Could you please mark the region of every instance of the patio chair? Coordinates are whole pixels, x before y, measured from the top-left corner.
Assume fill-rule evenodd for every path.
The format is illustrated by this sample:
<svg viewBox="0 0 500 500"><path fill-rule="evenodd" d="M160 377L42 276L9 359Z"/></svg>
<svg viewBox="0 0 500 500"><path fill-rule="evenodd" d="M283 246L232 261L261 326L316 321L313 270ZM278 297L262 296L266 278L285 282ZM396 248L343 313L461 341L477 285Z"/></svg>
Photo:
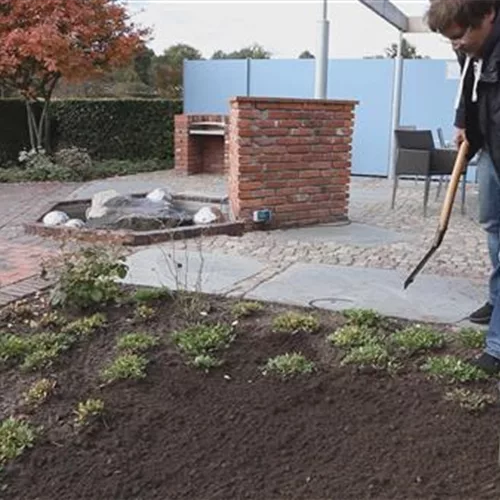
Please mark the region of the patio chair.
<svg viewBox="0 0 500 500"><path fill-rule="evenodd" d="M399 177L406 176L419 176L424 178L424 193L423 206L424 216L427 216L427 208L431 181L433 177L439 177L451 175L456 157L456 150L448 148L436 148L431 130L409 130L397 129L395 133L397 149L397 154L394 177L391 207L394 209ZM462 175L463 182L462 189L461 212L464 214L466 189L466 170Z"/></svg>

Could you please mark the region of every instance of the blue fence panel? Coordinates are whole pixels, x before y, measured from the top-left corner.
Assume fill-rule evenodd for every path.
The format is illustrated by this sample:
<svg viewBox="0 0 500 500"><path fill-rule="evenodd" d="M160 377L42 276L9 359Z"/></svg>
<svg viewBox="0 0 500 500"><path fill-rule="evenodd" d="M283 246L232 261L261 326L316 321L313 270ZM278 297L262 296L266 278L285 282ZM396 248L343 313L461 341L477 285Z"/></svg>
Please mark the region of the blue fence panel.
<svg viewBox="0 0 500 500"><path fill-rule="evenodd" d="M236 96L247 95L247 60L212 60L210 61L185 61L184 68L184 113L202 113L229 114L229 98Z"/></svg>
<svg viewBox="0 0 500 500"><path fill-rule="evenodd" d="M269 97L302 98L312 98L314 95L314 77L315 67L314 60L297 59L293 60L252 60L250 67L250 96Z"/></svg>
<svg viewBox="0 0 500 500"><path fill-rule="evenodd" d="M442 128L446 139L453 138L454 104L458 83L456 79L447 79L446 61L440 60L404 60L403 71L401 125L415 125L419 128L432 130L437 144L437 128Z"/></svg>
<svg viewBox="0 0 500 500"><path fill-rule="evenodd" d="M328 72L328 88L327 97L331 99L346 99L360 101L355 110L355 126L353 139L352 162L352 174L387 176L389 160L391 113L393 71L395 61L387 59L375 60L330 60Z"/></svg>

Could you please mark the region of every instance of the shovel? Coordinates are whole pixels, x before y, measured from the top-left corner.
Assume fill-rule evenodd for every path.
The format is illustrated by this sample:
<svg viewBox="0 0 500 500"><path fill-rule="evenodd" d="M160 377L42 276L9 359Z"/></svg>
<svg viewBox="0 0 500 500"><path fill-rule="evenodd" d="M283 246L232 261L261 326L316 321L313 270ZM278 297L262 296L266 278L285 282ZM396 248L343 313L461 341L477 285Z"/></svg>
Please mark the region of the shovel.
<svg viewBox="0 0 500 500"><path fill-rule="evenodd" d="M467 159L468 145L467 141L463 141L459 149L455 162L441 212L440 219L434 241L431 247L408 277L404 283L404 290L414 281L416 276L421 270L440 245L443 240L445 233L447 229L460 177L467 163Z"/></svg>

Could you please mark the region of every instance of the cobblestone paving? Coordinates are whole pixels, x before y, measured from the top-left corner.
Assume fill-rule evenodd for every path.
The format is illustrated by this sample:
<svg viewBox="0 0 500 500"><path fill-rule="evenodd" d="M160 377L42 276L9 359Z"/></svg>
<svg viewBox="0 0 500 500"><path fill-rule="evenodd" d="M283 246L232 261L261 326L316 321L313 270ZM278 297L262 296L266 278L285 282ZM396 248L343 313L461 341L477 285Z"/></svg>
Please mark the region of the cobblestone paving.
<svg viewBox="0 0 500 500"><path fill-rule="evenodd" d="M208 251L212 250L250 256L280 265L300 261L346 266L373 267L409 271L416 265L431 246L438 224L440 211L444 197L445 187L436 201L437 184L431 188L427 217L423 218L423 183L411 181L401 181L398 190L395 209L390 209L391 181L378 179L352 178L349 217L351 222L397 231L404 240L375 246L287 240L275 232L250 232L240 238L223 236L204 238L203 247ZM421 273L470 278L480 283L485 281L489 272L489 263L484 232L477 222L477 190L475 185L470 185L467 190L465 215L461 214L458 194L444 241ZM192 246L195 242L186 242Z"/></svg>

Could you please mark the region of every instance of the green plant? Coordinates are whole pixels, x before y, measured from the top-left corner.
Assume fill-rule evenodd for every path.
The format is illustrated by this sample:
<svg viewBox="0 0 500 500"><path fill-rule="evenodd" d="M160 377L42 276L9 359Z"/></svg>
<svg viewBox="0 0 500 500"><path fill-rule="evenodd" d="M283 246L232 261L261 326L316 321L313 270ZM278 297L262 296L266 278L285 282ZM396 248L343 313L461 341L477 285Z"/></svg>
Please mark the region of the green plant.
<svg viewBox="0 0 500 500"><path fill-rule="evenodd" d="M0 336L0 361L3 363L11 361L17 361L24 358L31 350L31 346L28 338L13 334L4 334Z"/></svg>
<svg viewBox="0 0 500 500"><path fill-rule="evenodd" d="M455 388L444 395L446 400L458 403L462 408L470 412L479 412L494 404L495 400L494 397L481 391L474 391L462 388Z"/></svg>
<svg viewBox="0 0 500 500"><path fill-rule="evenodd" d="M94 160L139 160L147 164L149 159L173 160L174 155L174 116L182 112L182 101L171 101L163 99L65 99L51 102L50 125L53 150L69 144L86 149ZM0 116L9 116L9 120L0 122L0 164L4 164L8 161L17 161L18 152L28 145L30 141L26 125L26 106L22 100L14 99L0 99ZM40 116L43 104L34 103L33 107L35 115Z"/></svg>
<svg viewBox="0 0 500 500"><path fill-rule="evenodd" d="M31 371L40 369L50 367L59 356L63 352L70 348L75 341L74 337L69 336L62 333L43 332L29 337L29 352L27 352L21 365L21 369L25 371Z"/></svg>
<svg viewBox="0 0 500 500"><path fill-rule="evenodd" d="M135 317L138 319L146 320L150 319L155 316L156 312L154 308L151 307L146 304L139 304L136 309L135 312Z"/></svg>
<svg viewBox="0 0 500 500"><path fill-rule="evenodd" d="M386 348L382 345L375 343L368 343L370 344L361 345L350 349L344 357L341 362L342 365L354 364L362 367L385 368L392 362L391 358Z"/></svg>
<svg viewBox="0 0 500 500"><path fill-rule="evenodd" d="M74 336L78 338L84 337L88 337L97 330L105 325L106 321L106 316L101 313L96 313L90 316L80 318L72 322L67 324L62 330L63 333Z"/></svg>
<svg viewBox="0 0 500 500"><path fill-rule="evenodd" d="M22 454L24 450L33 446L35 439L35 433L31 426L27 422L10 417L0 423L0 467L4 466L7 462L16 458Z"/></svg>
<svg viewBox="0 0 500 500"><path fill-rule="evenodd" d="M45 402L52 393L56 385L56 381L47 378L43 378L33 383L28 390L23 394L23 398L26 404L33 406L37 406Z"/></svg>
<svg viewBox="0 0 500 500"><path fill-rule="evenodd" d="M65 307L74 306L83 309L95 306L100 306L116 300L121 294L119 284L115 281L126 277L128 270L124 257L117 257L100 247L88 247L73 253L69 253L64 256L62 268L60 270L56 285L51 294L51 303L55 306Z"/></svg>
<svg viewBox="0 0 500 500"><path fill-rule="evenodd" d="M84 177L87 171L91 170L92 166L92 161L90 156L86 150L71 146L73 147L59 149L54 156L55 163L60 166L74 172L80 177Z"/></svg>
<svg viewBox="0 0 500 500"><path fill-rule="evenodd" d="M140 303L145 303L154 302L160 300L165 300L169 299L173 296L171 292L168 288L165 287L161 288L143 288L136 290L133 296L133 300Z"/></svg>
<svg viewBox="0 0 500 500"><path fill-rule="evenodd" d="M476 367L465 362L460 359L450 355L441 356L428 357L426 361L421 367L422 370L426 372L432 377L445 380L449 382L466 382L482 380L489 378L488 374Z"/></svg>
<svg viewBox="0 0 500 500"><path fill-rule="evenodd" d="M40 319L37 326L44 328L58 328L63 327L66 323L66 318L58 311L52 311L48 312L45 312Z"/></svg>
<svg viewBox="0 0 500 500"><path fill-rule="evenodd" d="M50 366L54 360L59 354L70 347L73 342L73 338L61 333L48 333L47 332L28 336L21 336L10 334L0 336L0 361L5 362L21 362L21 368L25 370L31 370Z"/></svg>
<svg viewBox="0 0 500 500"><path fill-rule="evenodd" d="M314 370L315 366L313 362L309 361L299 352L295 352L291 353L288 353L274 357L269 359L263 369L263 374L272 373L276 373L284 377L287 377L298 374L305 374L310 373Z"/></svg>
<svg viewBox="0 0 500 500"><path fill-rule="evenodd" d="M391 342L398 347L401 351L410 356L420 352L443 347L445 344L445 340L444 335L429 328L416 325L418 326L410 326L391 335Z"/></svg>
<svg viewBox="0 0 500 500"><path fill-rule="evenodd" d="M357 326L371 329L375 329L381 326L382 320L382 316L373 309L364 309L352 308L343 310L342 313L347 319L349 324Z"/></svg>
<svg viewBox="0 0 500 500"><path fill-rule="evenodd" d="M272 326L274 332L288 333L292 334L303 333L314 333L318 331L320 327L319 320L314 316L310 314L304 314L293 311L289 311L279 315L273 319Z"/></svg>
<svg viewBox="0 0 500 500"><path fill-rule="evenodd" d="M379 341L378 337L375 335L374 331L364 326L352 325L345 325L327 336L327 340L336 347L345 348L360 346L375 343Z"/></svg>
<svg viewBox="0 0 500 500"><path fill-rule="evenodd" d="M142 379L146 377L146 369L148 361L144 356L131 353L126 353L116 358L102 373L102 378L109 383L119 380L129 379L138 380Z"/></svg>
<svg viewBox="0 0 500 500"><path fill-rule="evenodd" d="M211 325L207 324L198 324L181 331L175 332L172 337L174 342L183 352L192 357L209 354L228 346L233 339L233 331L231 326L220 324Z"/></svg>
<svg viewBox="0 0 500 500"><path fill-rule="evenodd" d="M158 343L158 339L149 334L143 333L133 333L125 335L118 340L117 345L118 349L134 353L146 351L152 347L156 346Z"/></svg>
<svg viewBox="0 0 500 500"><path fill-rule="evenodd" d="M261 303L252 301L240 301L235 304L232 308L232 315L238 318L250 316L257 312L261 311L263 309L263 305Z"/></svg>
<svg viewBox="0 0 500 500"><path fill-rule="evenodd" d="M461 342L464 347L476 349L482 348L484 344L485 333L483 331L472 328L463 328L459 330L458 335Z"/></svg>
<svg viewBox="0 0 500 500"><path fill-rule="evenodd" d="M197 368L204 369L202 370L208 371L213 368L218 367L222 365L222 361L217 359L213 355L209 354L202 354L197 356L193 359L192 364Z"/></svg>
<svg viewBox="0 0 500 500"><path fill-rule="evenodd" d="M103 414L105 408L104 403L101 399L94 399L90 398L83 402L79 402L76 409L74 413L76 414L75 421L76 425L80 427L89 424L93 420Z"/></svg>

